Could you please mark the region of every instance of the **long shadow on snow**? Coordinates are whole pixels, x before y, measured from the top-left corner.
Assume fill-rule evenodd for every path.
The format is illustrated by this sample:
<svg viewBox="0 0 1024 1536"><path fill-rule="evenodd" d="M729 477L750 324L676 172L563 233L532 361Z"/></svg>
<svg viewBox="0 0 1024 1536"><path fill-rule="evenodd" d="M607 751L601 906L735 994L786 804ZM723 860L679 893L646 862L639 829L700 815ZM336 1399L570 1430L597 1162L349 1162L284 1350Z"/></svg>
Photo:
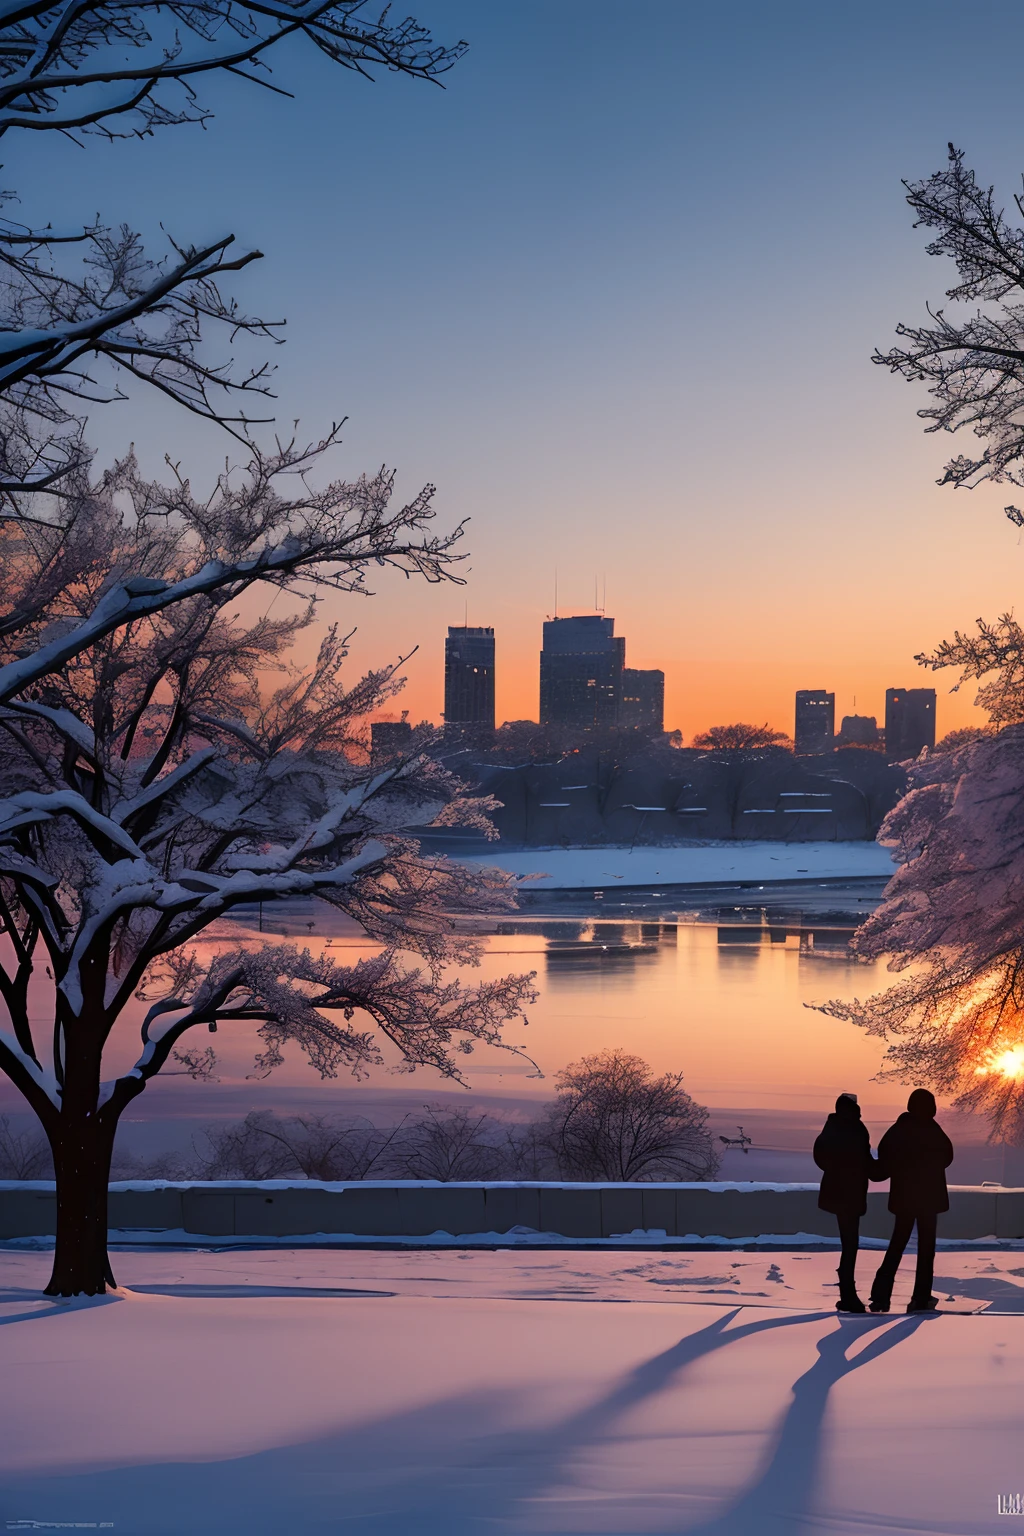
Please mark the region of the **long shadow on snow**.
<svg viewBox="0 0 1024 1536"><path fill-rule="evenodd" d="M967 1278L959 1277L935 1277L934 1287L947 1296L952 1295L963 1298L989 1302L991 1306L983 1310L998 1313L1024 1313L1024 1287L1003 1277L982 1275Z"/></svg>
<svg viewBox="0 0 1024 1536"><path fill-rule="evenodd" d="M673 1386L686 1368L725 1346L772 1330L829 1319L835 1314L797 1313L729 1326L743 1309L736 1307L637 1367L600 1399L560 1422L526 1430L503 1426L538 1410L534 1398L505 1389L437 1399L419 1408L316 1440L222 1461L161 1462L62 1476L52 1468L29 1478L10 1479L0 1498L0 1518L18 1519L44 1509L46 1520L114 1520L116 1529L137 1536L173 1536L186 1528L192 1536L269 1536L277 1532L347 1530L379 1536L489 1536L500 1528L542 1530L535 1520L545 1490L565 1479L565 1465L575 1453L604 1439L623 1415Z"/></svg>
<svg viewBox="0 0 1024 1536"><path fill-rule="evenodd" d="M685 1536L796 1536L801 1530L822 1530L821 1520L811 1510L818 1479L829 1394L837 1383L856 1369L874 1361L909 1338L923 1322L931 1321L934 1315L922 1314L894 1320L889 1316L844 1321L817 1342L817 1359L792 1387L792 1401L782 1419L775 1441L759 1476L732 1506L709 1521L687 1528ZM849 1351L867 1336L869 1340L851 1357Z"/></svg>
<svg viewBox="0 0 1024 1536"><path fill-rule="evenodd" d="M32 1310L16 1313L4 1311L0 1304L0 1326L40 1319L56 1320L82 1310L117 1303L122 1299L114 1293L94 1296L80 1296L56 1299L44 1296L38 1289L28 1290L22 1292L10 1289L6 1292L0 1292L0 1303L9 1300L32 1300L36 1303Z"/></svg>
<svg viewBox="0 0 1024 1536"><path fill-rule="evenodd" d="M170 1298L243 1300L282 1297L312 1299L387 1298L396 1295L393 1291L366 1288L268 1285L259 1283L247 1284L172 1283L135 1284L129 1288L133 1293L162 1296Z"/></svg>

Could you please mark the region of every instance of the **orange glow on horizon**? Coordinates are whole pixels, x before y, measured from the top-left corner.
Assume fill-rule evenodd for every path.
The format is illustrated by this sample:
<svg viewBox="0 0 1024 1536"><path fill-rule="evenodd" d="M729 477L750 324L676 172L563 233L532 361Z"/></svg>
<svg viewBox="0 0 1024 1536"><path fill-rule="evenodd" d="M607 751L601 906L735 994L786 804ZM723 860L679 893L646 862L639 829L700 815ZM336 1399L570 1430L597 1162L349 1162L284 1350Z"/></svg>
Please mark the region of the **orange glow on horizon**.
<svg viewBox="0 0 1024 1536"><path fill-rule="evenodd" d="M988 717L973 704L970 691L951 694L943 690L944 679L899 662L886 666L884 659L872 657L870 666L851 661L836 667L786 665L776 668L764 656L743 665L724 659L666 657L633 644L627 650L627 664L644 668L658 667L665 672L665 725L668 730L681 729L686 744L707 727L742 721L768 725L792 737L794 726L795 694L798 688L821 687L836 692L835 723L838 732L844 714L874 716L880 729L884 727L885 690L893 686L937 688L937 739L954 729L985 724ZM500 629L497 636L496 722L539 719L539 626L535 651L524 654L502 645ZM443 707L443 664L424 647L408 670L408 686L390 707L395 716L406 708L411 719L440 721ZM443 628L436 649L443 653Z"/></svg>
<svg viewBox="0 0 1024 1536"><path fill-rule="evenodd" d="M642 496L628 519L610 490L583 511L550 495L524 507L503 507L500 490L474 518L474 558L465 588L380 580L373 602L326 601L322 617L357 627L349 665L362 671L414 651L404 670L407 687L390 709L439 723L443 707L444 640L448 625L488 625L496 632L496 720L538 719L542 624L554 609L553 569L559 567L559 615L594 613L594 583L567 573L587 566L608 573L607 613L626 640L626 666L662 669L666 680L665 726L682 731L685 743L710 726L745 721L793 734L796 690L821 687L835 693L837 730L848 713L874 717L881 728L887 688L935 687L937 735L987 721L970 684L954 694L957 672L925 670L915 659L983 614L990 617L1015 606L1024 564L1004 517L984 491L968 503L930 484L911 438L884 494L865 502L849 487L830 486L827 516L816 501L826 490L802 485L790 505L770 500L757 515L735 509L725 491L695 507L696 492ZM964 538L966 513L972 516L971 538Z"/></svg>

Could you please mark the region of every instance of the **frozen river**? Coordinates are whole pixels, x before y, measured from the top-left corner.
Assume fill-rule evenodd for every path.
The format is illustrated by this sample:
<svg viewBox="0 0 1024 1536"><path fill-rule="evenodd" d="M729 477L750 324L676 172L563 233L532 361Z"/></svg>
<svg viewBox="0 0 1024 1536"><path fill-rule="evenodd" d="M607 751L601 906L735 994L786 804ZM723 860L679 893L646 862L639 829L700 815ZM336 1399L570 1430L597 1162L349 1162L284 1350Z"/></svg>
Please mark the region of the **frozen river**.
<svg viewBox="0 0 1024 1536"><path fill-rule="evenodd" d="M856 1091L875 1139L905 1103L906 1086L875 1081L885 1047L852 1026L826 1017L809 1006L832 997L864 996L887 984L885 968L856 962L847 948L856 925L878 900L880 880L686 893L684 898L610 892L597 902L591 892L537 894L542 903L484 929L485 953L479 977L531 970L539 995L527 1026L508 1030L507 1039L530 1059L483 1048L464 1060L467 1089L458 1089L422 1069L412 1076L379 1069L361 1084L345 1078L322 1084L295 1048L268 1081L251 1081L252 1037L244 1028L218 1033L218 1081L198 1084L182 1077L158 1080L146 1093L125 1132L139 1152L181 1143L204 1124L264 1107L291 1114L301 1109L365 1115L382 1124L433 1103L462 1103L519 1118L531 1115L553 1091L555 1075L569 1062L606 1047L622 1046L642 1056L658 1072L683 1071L686 1090L711 1109L714 1133L735 1136L740 1124L756 1143L753 1154L725 1153L723 1177L813 1178L808 1149L838 1091ZM264 940L281 932L341 959L368 952L363 935L328 907L310 905L264 921ZM956 1169L958 1182L1010 1174L999 1153L977 1150ZM961 1142L983 1140L985 1126L952 1119ZM258 913L254 911L231 928L260 942ZM125 1036L125 1067L135 1042Z"/></svg>
<svg viewBox="0 0 1024 1536"><path fill-rule="evenodd" d="M527 890L520 913L479 927L485 948L480 971L467 970L465 980L533 971L538 995L526 1025L508 1029L506 1040L525 1055L481 1047L464 1060L466 1088L451 1085L432 1072L397 1073L395 1057L360 1083L344 1076L322 1084L297 1048L286 1049L284 1064L266 1081L250 1079L255 1038L247 1025L219 1030L217 1080L197 1083L184 1076L163 1076L150 1086L122 1125L123 1146L140 1155L191 1147L204 1126L260 1109L335 1113L389 1123L431 1104L462 1105L519 1119L531 1117L554 1091L556 1074L569 1062L607 1047L621 1046L643 1057L658 1073L682 1071L687 1092L710 1109L714 1134L735 1137L739 1125L755 1142L750 1155L725 1151L721 1176L803 1180L817 1176L809 1154L814 1135L839 1091L857 1092L875 1141L905 1103L907 1086L877 1081L885 1044L814 1010L816 1002L872 994L890 980L883 966L855 962L848 945L857 925L878 901L884 880L866 875L854 879L639 890ZM211 943L279 941L282 935L344 961L371 952L362 930L328 906L312 902L279 909L253 910L219 926ZM943 1118L961 1149L955 1181L1024 1180L1024 1155L982 1148L987 1125L945 1112ZM137 1024L118 1029L109 1069L126 1071L138 1053ZM22 1102L9 1084L0 1084L0 1112L22 1118Z"/></svg>

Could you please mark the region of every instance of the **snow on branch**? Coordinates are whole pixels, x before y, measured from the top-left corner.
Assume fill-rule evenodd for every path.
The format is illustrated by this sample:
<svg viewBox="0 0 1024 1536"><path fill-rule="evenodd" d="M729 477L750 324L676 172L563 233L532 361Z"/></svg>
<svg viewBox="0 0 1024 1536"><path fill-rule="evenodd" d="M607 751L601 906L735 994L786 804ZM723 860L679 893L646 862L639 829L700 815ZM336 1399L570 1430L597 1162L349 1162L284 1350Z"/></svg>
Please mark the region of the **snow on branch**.
<svg viewBox="0 0 1024 1536"><path fill-rule="evenodd" d="M422 1065L434 1066L444 1077L462 1080L458 1057L470 1054L476 1042L506 1049L535 1065L525 1052L502 1042L502 1026L535 999L532 976L510 976L468 987L458 981L445 982L418 968L404 968L393 949L348 966L280 944L222 952L207 972L197 970L193 956L180 957L169 975L183 1013L158 1032L148 1029L143 1052L130 1075L142 1081L165 1060L173 1044L190 1028L243 1018L263 1019L258 1032L264 1046L254 1062L254 1076L265 1076L282 1062L282 1049L289 1041L299 1045L321 1077L335 1077L343 1065L358 1077L384 1061L374 1032L352 1026L365 1016L399 1049L403 1071ZM344 1022L324 1016L340 1013Z"/></svg>
<svg viewBox="0 0 1024 1536"><path fill-rule="evenodd" d="M12 572L16 588L5 631L9 641L21 626L42 641L0 668L0 703L16 697L110 635L184 605L210 603L209 617L259 581L283 587L303 582L335 591L366 593L365 572L370 565L387 566L434 581L460 580L456 570L462 525L443 535L431 534L433 486L427 486L407 504L392 509L394 474L385 470L353 482L335 481L317 491L305 486L299 496L284 496L278 488L284 477L305 476L332 444L331 440L309 447L285 444L268 456L255 449L243 476L221 475L211 496L199 501L185 479L167 488L141 478L133 455L118 463L96 487L80 486L66 509L67 516L90 519L97 535L91 559L108 567L109 575L84 614L63 622L48 642L42 632L43 614L23 597L18 568L31 572L49 550L45 536L26 554L24 528L12 527ZM128 497L135 517L127 523L117 509L117 496ZM51 528L51 543L62 540L63 524ZM22 626L11 621L23 612Z"/></svg>
<svg viewBox="0 0 1024 1536"><path fill-rule="evenodd" d="M134 381L142 381L183 407L248 442L253 424L267 422L272 370L263 360L247 368L206 357L209 329L276 343L282 323L246 314L217 284L262 256L255 248L237 253L232 233L203 245L171 238L165 258L154 260L133 228L96 223L80 229L29 225L0 214L0 263L4 277L0 311L0 516L28 516L18 498L42 490L62 498L74 476L88 469L83 406L120 398ZM373 15L365 0L196 0L168 5L165 0L24 0L0 7L0 137L12 131L55 132L77 141L81 132L112 138L149 137L157 128L206 123L212 115L196 95L203 78L225 72L287 95L271 78L270 57L282 42L304 41L342 68L371 77L379 70L437 82L465 51L465 44L440 45L411 17L393 24L387 8ZM0 203L6 210L15 194L3 193Z"/></svg>
<svg viewBox="0 0 1024 1536"><path fill-rule="evenodd" d="M928 323L918 326L898 325L899 346L874 354L873 360L910 382L925 382L936 404L918 410L929 432L969 430L986 445L979 455L960 454L949 461L939 483L971 488L986 480L1024 485L1024 231L1011 224L996 200L994 188L981 186L965 164L963 152L949 144L947 168L920 182L904 183L916 225L935 232L927 253L951 258L956 266L958 279L945 294L954 306L977 302L982 306L969 314L928 306ZM1017 194L1013 200L1017 214L1024 217L1024 196Z"/></svg>
<svg viewBox="0 0 1024 1536"><path fill-rule="evenodd" d="M410 18L392 25L386 8L373 16L364 0L196 0L167 7L165 0L15 0L0 7L0 136L13 128L67 131L83 129L110 137L145 136L160 127L203 122L211 115L195 96L194 84L203 76L223 69L268 86L271 80L266 54L286 38L302 37L332 61L369 77L377 68L435 81L466 51L464 42L448 48L434 43L428 31Z"/></svg>
<svg viewBox="0 0 1024 1536"><path fill-rule="evenodd" d="M991 623L981 618L977 620L977 634L955 632L952 641L942 641L933 653L922 653L914 659L932 670L954 667L960 668L961 676L953 691L957 691L964 683L995 675L978 690L975 703L987 712L991 722L996 725L1024 723L1024 630L1010 612Z"/></svg>
<svg viewBox="0 0 1024 1536"><path fill-rule="evenodd" d="M26 245L22 225L0 216L0 263L5 279L0 315L0 511L4 516L25 515L20 496L38 489L62 496L90 460L82 440L82 405L126 397L122 384L144 381L190 412L217 423L245 440L251 423L273 419L266 407L237 409L229 401L271 398L271 370L265 361L239 371L230 359L216 363L204 351L204 327L223 326L232 338L242 334L275 343L280 326L247 314L222 294L217 281L261 258L259 251L236 252L232 235L201 247L172 243L168 257L157 261L148 256L138 234L125 226L113 230L98 223L82 231L77 267L55 268L47 238Z"/></svg>
<svg viewBox="0 0 1024 1536"><path fill-rule="evenodd" d="M988 1111L997 1138L1024 1144L1024 796L1024 726L1018 724L949 752L932 753L909 766L910 790L884 822L879 840L893 848L901 866L887 887L884 901L858 931L852 947L864 960L888 957L890 970L909 973L893 987L865 1001L831 1001L823 1010L890 1041L883 1075L930 1085L937 1091L956 1095L958 1107Z"/></svg>
<svg viewBox="0 0 1024 1536"><path fill-rule="evenodd" d="M347 683L347 637L328 627L313 666L302 669L289 658L294 639L314 620L316 591L364 593L363 571L372 561L438 580L450 578L454 534L433 534L431 489L394 511L389 473L313 490L306 475L320 453L285 447L270 461L257 456L243 477L226 472L206 499L180 477L167 487L143 480L131 457L69 499L70 520L0 525L0 768L11 791L0 804L0 919L11 938L13 968L0 967L0 991L21 1056L40 1065L46 1055L27 1010L27 978L45 955L54 1016L46 1073L80 1104L98 1093L94 1067L116 1023L137 994L150 999L137 1068L104 1089L94 1108L109 1121L172 1059L201 1074L211 1067L208 1053L182 1040L194 1027L247 1026L261 1033L257 1070L270 1070L287 1040L296 1041L323 1075L376 1061L385 1036L406 1068L425 1064L451 1078L473 1044L501 1045L502 1025L521 1016L532 986L524 976L471 985L446 976L447 966L478 961L480 941L459 926L462 915L510 910L515 884L507 874L420 855L413 832L419 826L467 824L488 831L489 798L474 796L431 755L433 732L419 731L407 756L382 769L371 762L368 721L401 687L400 661ZM379 953L351 968L286 946L225 946L224 922L237 908L298 897L319 897L357 920ZM305 598L292 617L240 616L236 600L260 582ZM39 1095L40 1083L18 1055L0 1057L24 1093ZM299 495L283 495L278 482L291 472L300 475Z"/></svg>

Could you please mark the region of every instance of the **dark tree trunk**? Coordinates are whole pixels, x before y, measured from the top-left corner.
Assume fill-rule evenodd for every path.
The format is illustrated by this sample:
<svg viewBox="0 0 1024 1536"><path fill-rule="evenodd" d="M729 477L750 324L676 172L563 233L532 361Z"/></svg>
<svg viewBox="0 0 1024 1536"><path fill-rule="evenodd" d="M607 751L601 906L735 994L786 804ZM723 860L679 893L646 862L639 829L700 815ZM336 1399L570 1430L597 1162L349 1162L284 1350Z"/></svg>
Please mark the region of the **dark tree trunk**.
<svg viewBox="0 0 1024 1536"><path fill-rule="evenodd" d="M45 1295L98 1295L116 1286L107 1255L107 1198L114 1129L93 1115L60 1124L51 1140L55 1170L57 1203L56 1242L53 1271Z"/></svg>

